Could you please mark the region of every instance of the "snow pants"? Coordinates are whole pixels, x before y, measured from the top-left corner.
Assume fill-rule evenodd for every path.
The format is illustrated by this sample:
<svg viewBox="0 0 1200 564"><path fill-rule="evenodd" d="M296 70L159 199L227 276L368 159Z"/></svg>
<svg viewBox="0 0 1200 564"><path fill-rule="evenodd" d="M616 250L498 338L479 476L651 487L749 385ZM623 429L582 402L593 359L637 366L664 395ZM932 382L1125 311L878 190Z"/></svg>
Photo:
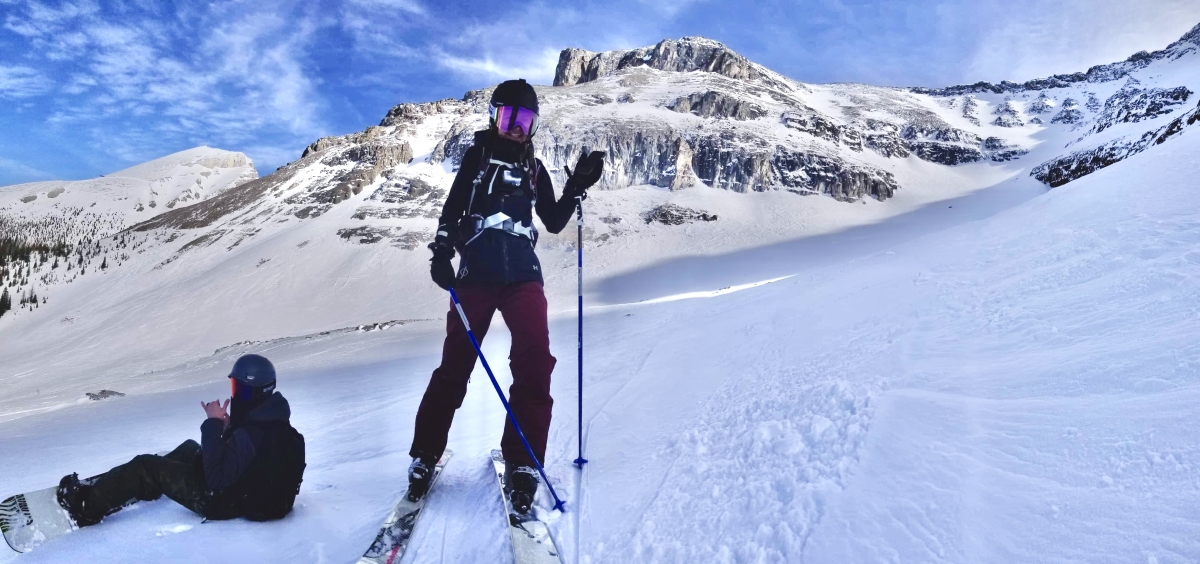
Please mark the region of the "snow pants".
<svg viewBox="0 0 1200 564"><path fill-rule="evenodd" d="M137 500L147 501L157 499L164 495L183 506L204 516L208 498L204 473L198 458L201 447L195 440L187 440L165 456L149 454L136 456L129 462L116 467L98 477L86 495L85 509L89 517L99 518L112 513Z"/></svg>
<svg viewBox="0 0 1200 564"><path fill-rule="evenodd" d="M549 349L547 303L541 282L523 282L497 287L482 286L455 288L475 337L482 343L495 312L500 311L513 337L509 358L513 383L509 390L509 402L514 414L539 461L543 461L552 413L553 400L550 394L551 374L556 362ZM455 411L462 405L470 376L477 362L477 354L451 301L447 322L447 336L443 345L441 364L433 373L418 410L410 455L439 457L444 451ZM511 422L507 416L501 446L504 457L510 464L534 466Z"/></svg>

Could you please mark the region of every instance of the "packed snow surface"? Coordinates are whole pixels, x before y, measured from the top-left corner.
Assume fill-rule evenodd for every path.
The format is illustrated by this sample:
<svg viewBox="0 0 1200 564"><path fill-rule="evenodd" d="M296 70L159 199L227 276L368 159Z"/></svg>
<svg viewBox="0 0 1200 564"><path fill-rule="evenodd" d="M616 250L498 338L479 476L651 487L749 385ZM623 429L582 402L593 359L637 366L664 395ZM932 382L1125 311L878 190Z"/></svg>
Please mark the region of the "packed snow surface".
<svg viewBox="0 0 1200 564"><path fill-rule="evenodd" d="M595 305L587 311L584 434L588 466L576 470L575 318L565 313L552 318L555 414L547 460L550 475L568 503L565 515L550 514L545 491L539 499L567 562L1188 562L1200 559L1200 429L1195 425L1200 359L1200 194L1194 188L1200 165L1200 136L1192 133L1047 193L1029 194L1027 183L1002 183L990 190L1019 194L976 201L932 233L919 221L902 222L843 258L806 259L804 245L759 256L794 268L720 292L721 281L698 294L690 281L652 301ZM22 556L0 556L0 561L351 562L369 545L379 524L402 492L414 411L440 352L443 318L237 345L122 380L135 386L127 396L22 413L9 404L0 428L2 490L7 494L45 487L67 472L91 473L199 435L200 401L224 396L226 371L236 357L252 350L274 359L298 429L308 438L308 471L294 514L277 523L207 522L166 500L141 504ZM405 562L504 562L510 549L486 453L499 442L503 413L482 371L477 371L450 438L456 454L431 497ZM493 331L483 347L504 381L507 331ZM853 245L870 226L828 234L825 245ZM77 377L74 385L107 386L111 376ZM156 325L120 329L153 340ZM246 280L225 280L229 288L257 292ZM219 309L219 300L195 305Z"/></svg>

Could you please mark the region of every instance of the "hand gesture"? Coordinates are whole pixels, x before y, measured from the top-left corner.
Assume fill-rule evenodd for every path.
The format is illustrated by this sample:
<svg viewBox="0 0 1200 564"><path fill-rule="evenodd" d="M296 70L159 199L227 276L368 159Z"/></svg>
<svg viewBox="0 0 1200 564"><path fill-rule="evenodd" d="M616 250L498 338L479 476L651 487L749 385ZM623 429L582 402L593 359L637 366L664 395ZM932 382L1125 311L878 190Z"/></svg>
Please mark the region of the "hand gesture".
<svg viewBox="0 0 1200 564"><path fill-rule="evenodd" d="M205 402L201 401L201 405L209 419L221 419L227 427L229 420L227 410L230 400L226 399L223 405L219 399L212 402Z"/></svg>
<svg viewBox="0 0 1200 564"><path fill-rule="evenodd" d="M586 189L598 182L603 172L603 160L606 152L598 151L585 152L580 157L574 170L567 168L566 171L569 176L568 183L576 193L573 197L586 198Z"/></svg>

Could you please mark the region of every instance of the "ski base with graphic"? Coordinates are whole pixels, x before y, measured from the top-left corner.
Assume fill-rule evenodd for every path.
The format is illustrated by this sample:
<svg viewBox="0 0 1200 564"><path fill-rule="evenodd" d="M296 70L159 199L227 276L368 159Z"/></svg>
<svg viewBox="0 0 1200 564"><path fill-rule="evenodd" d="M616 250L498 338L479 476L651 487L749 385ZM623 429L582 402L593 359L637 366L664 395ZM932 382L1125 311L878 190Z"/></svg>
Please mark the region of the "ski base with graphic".
<svg viewBox="0 0 1200 564"><path fill-rule="evenodd" d="M435 466L429 487L424 496L415 502L408 500L407 490L384 522L373 544L358 561L359 564L394 564L399 562L412 536L417 520L445 465L453 454L451 450L446 450Z"/></svg>
<svg viewBox="0 0 1200 564"><path fill-rule="evenodd" d="M505 489L505 462L500 450L492 450L491 457L507 516L515 564L561 564L559 553L549 529L546 524L535 516L535 508L531 508L528 514L522 514L515 511Z"/></svg>

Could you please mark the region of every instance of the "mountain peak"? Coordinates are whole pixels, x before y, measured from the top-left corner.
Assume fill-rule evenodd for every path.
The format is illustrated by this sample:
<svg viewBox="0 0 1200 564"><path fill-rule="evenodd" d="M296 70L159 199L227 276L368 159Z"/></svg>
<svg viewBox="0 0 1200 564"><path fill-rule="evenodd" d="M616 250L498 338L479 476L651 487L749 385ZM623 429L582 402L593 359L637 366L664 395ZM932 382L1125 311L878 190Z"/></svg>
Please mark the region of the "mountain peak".
<svg viewBox="0 0 1200 564"><path fill-rule="evenodd" d="M127 177L153 180L195 167L197 170L210 169L214 171L218 169L245 169L246 180L258 178L252 160L244 153L203 146L181 151L105 175L109 177Z"/></svg>
<svg viewBox="0 0 1200 564"><path fill-rule="evenodd" d="M677 40L666 39L653 46L596 53L570 47L561 52L554 80L554 86L569 86L593 81L626 68L644 66L668 72L687 72L700 71L717 73L734 79L744 80L757 78L762 75L762 70L756 65L718 41L696 36L688 36Z"/></svg>
<svg viewBox="0 0 1200 564"><path fill-rule="evenodd" d="M944 88L931 88L919 87L911 88L912 92L941 96L953 96L977 93L987 93L1006 94L1044 90L1050 88L1064 88L1081 83L1111 82L1125 77L1160 60L1173 60L1196 50L1200 45L1200 23L1187 33L1164 49L1150 52L1144 50L1133 54L1123 61L1093 66L1085 72L1077 72L1069 74L1058 74L1021 83L1002 81L998 84L982 81L973 84L952 86Z"/></svg>
<svg viewBox="0 0 1200 564"><path fill-rule="evenodd" d="M1200 46L1200 22L1189 31L1189 32L1183 35L1177 43L1187 41Z"/></svg>

